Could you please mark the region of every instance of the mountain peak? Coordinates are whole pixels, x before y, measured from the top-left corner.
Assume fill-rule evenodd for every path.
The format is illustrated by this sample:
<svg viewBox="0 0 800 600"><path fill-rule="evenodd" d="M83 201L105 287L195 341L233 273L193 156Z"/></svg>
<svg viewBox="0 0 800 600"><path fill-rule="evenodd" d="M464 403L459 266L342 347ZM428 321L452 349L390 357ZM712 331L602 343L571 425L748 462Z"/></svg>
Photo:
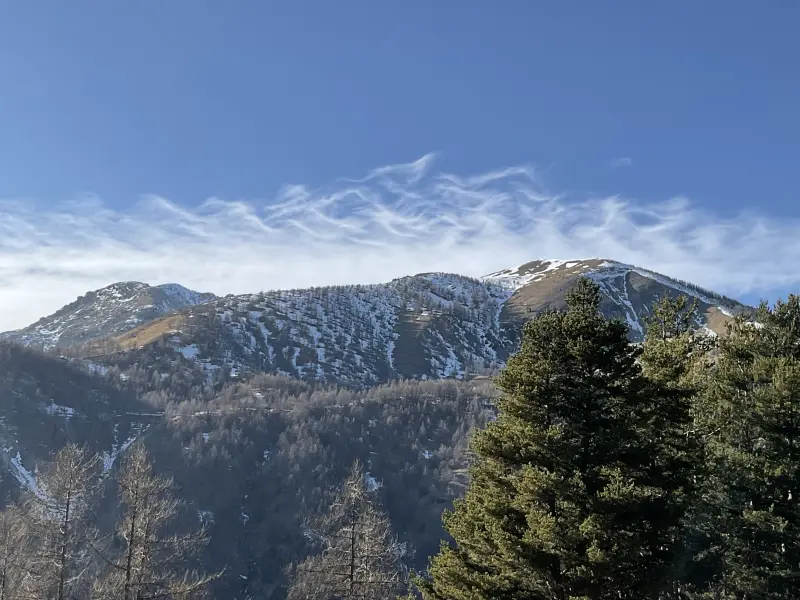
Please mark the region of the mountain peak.
<svg viewBox="0 0 800 600"><path fill-rule="evenodd" d="M192 306L212 301L217 297L211 293L200 293L175 283L158 284L157 288L164 292L168 296L182 302L187 306Z"/></svg>
<svg viewBox="0 0 800 600"><path fill-rule="evenodd" d="M737 301L687 282L629 264L609 259L591 258L587 259L539 259L485 276L482 281L499 285L508 290L509 297L504 305L501 320L505 322L517 322L529 318L529 314L550 308L563 308L565 294L579 276L586 276L599 284L604 297L601 309L606 315L618 317L627 322L634 339L640 339L644 334L644 321L653 303L661 296L686 295L699 301L698 327L707 329L713 333L722 333L726 322L736 313L747 308Z"/></svg>
<svg viewBox="0 0 800 600"><path fill-rule="evenodd" d="M506 269L492 273L483 277L482 280L509 286L517 289L536 281L540 280L553 273L570 274L586 273L609 267L622 266L620 262L606 259L594 258L587 259L537 259L512 268Z"/></svg>
<svg viewBox="0 0 800 600"><path fill-rule="evenodd" d="M177 284L166 284L155 286L136 281L122 281L88 292L52 314L23 329L0 334L3 338L29 345L40 346L46 349L62 345L74 345L127 331L141 324L188 307L212 301L217 297L212 294L196 292Z"/></svg>

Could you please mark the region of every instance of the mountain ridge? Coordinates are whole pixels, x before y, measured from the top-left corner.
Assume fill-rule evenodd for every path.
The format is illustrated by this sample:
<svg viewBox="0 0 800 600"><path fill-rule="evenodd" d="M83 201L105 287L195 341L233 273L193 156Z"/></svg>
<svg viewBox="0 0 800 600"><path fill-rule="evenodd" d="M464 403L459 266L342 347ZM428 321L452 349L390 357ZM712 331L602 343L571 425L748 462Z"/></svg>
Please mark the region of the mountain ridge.
<svg viewBox="0 0 800 600"><path fill-rule="evenodd" d="M750 308L733 299L650 270L607 259L537 260L477 278L448 273L426 273L398 278L387 283L273 291L210 298L193 292L183 292L181 308L136 322L120 318L101 328L91 322L81 331L81 316L66 310L72 317L76 353L113 360L112 354L150 349L163 360L187 362L206 373L208 380L263 372L338 385L371 386L394 379L425 379L456 378L496 371L516 349L524 322L543 310L563 308L565 293L581 275L598 282L603 296L600 308L606 316L627 322L632 340L642 340L650 307L659 296L687 294L699 301L696 327L714 335L725 332L725 324L737 313Z"/></svg>
<svg viewBox="0 0 800 600"><path fill-rule="evenodd" d="M98 290L90 291L48 316L42 317L36 322L21 329L0 334L0 338L26 345L39 347L46 350L74 345L128 330L162 316L174 313L188 307L211 301L217 297L213 294L196 292L174 282L154 286L136 281L116 282Z"/></svg>

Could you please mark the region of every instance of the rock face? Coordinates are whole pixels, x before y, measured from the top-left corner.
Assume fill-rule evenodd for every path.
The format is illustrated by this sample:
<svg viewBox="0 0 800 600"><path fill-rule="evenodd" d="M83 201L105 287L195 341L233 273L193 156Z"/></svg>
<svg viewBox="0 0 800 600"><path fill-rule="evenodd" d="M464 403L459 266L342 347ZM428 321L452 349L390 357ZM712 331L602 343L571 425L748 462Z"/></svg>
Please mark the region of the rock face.
<svg viewBox="0 0 800 600"><path fill-rule="evenodd" d="M734 300L648 270L604 259L564 260L539 260L476 279L453 274L427 273L401 278L384 284L288 290L220 298L193 292L175 285L154 287L139 283L117 284L89 294L28 328L7 335L13 340L47 347L94 343L94 356L156 345L165 357L181 355L206 371L211 379L221 372L242 373L268 372L305 380L365 387L397 378L425 379L458 378L490 371L501 365L516 348L523 323L542 310L564 307L564 295L580 276L587 276L599 283L604 296L602 312L628 323L632 341L642 340L650 307L659 296L684 294L698 300L699 312L697 327L719 335L732 315L747 308Z"/></svg>
<svg viewBox="0 0 800 600"><path fill-rule="evenodd" d="M49 349L57 347L68 347L121 333L168 314L172 314L185 308L213 300L215 295L198 293L176 284L153 286L138 282L121 282L86 294L52 314L21 330L0 334L5 339L26 345Z"/></svg>

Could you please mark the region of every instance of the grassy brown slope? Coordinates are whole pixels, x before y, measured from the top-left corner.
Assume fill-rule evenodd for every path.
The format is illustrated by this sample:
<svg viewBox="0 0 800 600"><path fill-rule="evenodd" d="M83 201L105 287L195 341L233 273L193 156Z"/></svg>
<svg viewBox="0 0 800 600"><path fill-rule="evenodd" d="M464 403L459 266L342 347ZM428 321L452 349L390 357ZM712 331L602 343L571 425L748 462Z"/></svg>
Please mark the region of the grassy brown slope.
<svg viewBox="0 0 800 600"><path fill-rule="evenodd" d="M516 291L509 300L505 303L501 312L501 324L518 324L529 319L535 313L548 309L561 309L565 307L564 298L565 294L575 283L579 276L599 267L605 261L601 259L592 259L569 267L563 265L544 274L542 279L531 283ZM547 266L546 262L534 261L520 267L518 273L522 276L540 272Z"/></svg>
<svg viewBox="0 0 800 600"><path fill-rule="evenodd" d="M123 350L133 349L153 342L172 332L179 331L186 321L184 315L172 315L160 318L145 324L125 333L115 337L114 340Z"/></svg>
<svg viewBox="0 0 800 600"><path fill-rule="evenodd" d="M580 276L599 269L605 260L595 259L585 261L569 266L563 265L544 274L541 279L534 281L515 292L505 304L501 312L501 323L509 325L517 325L529 319L538 312L549 309L563 309L565 305L564 296ZM676 290L657 281L634 271L629 271L625 277L625 285L630 302L641 312L645 312L660 297L667 295L674 297L679 294ZM715 306L702 302L698 302L698 312L704 319L708 328L718 334L724 334L727 330L727 323L732 319ZM608 317L625 319L625 314L621 307L608 298L604 298L601 304L601 310ZM546 263L535 261L519 268L519 275L533 274L541 271L546 267Z"/></svg>

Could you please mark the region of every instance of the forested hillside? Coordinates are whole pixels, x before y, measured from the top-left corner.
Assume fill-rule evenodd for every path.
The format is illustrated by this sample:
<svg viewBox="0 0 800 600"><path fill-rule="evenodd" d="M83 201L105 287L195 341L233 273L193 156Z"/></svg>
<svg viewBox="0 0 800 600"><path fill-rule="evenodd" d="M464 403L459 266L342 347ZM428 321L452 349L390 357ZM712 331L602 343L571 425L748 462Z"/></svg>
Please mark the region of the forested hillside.
<svg viewBox="0 0 800 600"><path fill-rule="evenodd" d="M266 373L247 374L229 367L211 377L196 357L169 351L171 340L100 357L55 357L11 344L2 345L3 390L0 425L4 445L6 510L0 519L0 563L6 600L29 598L99 598L137 589L135 597L272 599L385 598L408 592L431 600L548 599L780 599L800 596L800 518L795 499L800 474L796 407L800 394L800 298L732 317L724 337L697 329L700 300L665 294L647 309L643 344L631 344L630 323L603 315L604 283L577 277L561 308L536 311L522 328L519 347L496 378L396 380L380 385L335 385ZM136 557L136 569L123 567L125 556Z"/></svg>
<svg viewBox="0 0 800 600"><path fill-rule="evenodd" d="M185 392L182 381L176 377L173 389L140 394L149 404L132 406L115 418L133 420L137 424L127 427L110 418L96 416L103 403L65 394L58 397L62 408L47 425L59 433L51 448L59 448L68 440L87 446L101 456L100 475L109 482L117 472L120 446L128 448L138 440L145 444L158 472L172 476L185 504L175 524L185 528L204 525L211 539L200 560L209 573L225 568L224 575L212 583L214 598L283 598L286 592L285 567L303 558L308 549L303 519L323 509L333 488L338 485L356 459L363 462L373 490L384 501L392 526L408 547L408 566L422 568L443 535L440 520L441 511L462 493L467 481L467 444L472 428L483 426L493 414L494 387L488 379L475 381L399 382L362 391L315 386L282 377L259 375L247 382L229 384L218 393L188 401L169 400ZM41 468L49 454L38 441L45 437L29 414L9 428L19 440L6 457L20 460L16 476L24 489L35 489L37 465ZM24 357L22 368L35 378L37 370L58 367L74 378L103 383L67 362L16 348ZM113 487L107 482L98 502L100 521L109 522L114 515ZM127 398L136 398L135 380L119 381L119 375L108 371L104 376L129 390ZM14 414L11 406L2 423Z"/></svg>

